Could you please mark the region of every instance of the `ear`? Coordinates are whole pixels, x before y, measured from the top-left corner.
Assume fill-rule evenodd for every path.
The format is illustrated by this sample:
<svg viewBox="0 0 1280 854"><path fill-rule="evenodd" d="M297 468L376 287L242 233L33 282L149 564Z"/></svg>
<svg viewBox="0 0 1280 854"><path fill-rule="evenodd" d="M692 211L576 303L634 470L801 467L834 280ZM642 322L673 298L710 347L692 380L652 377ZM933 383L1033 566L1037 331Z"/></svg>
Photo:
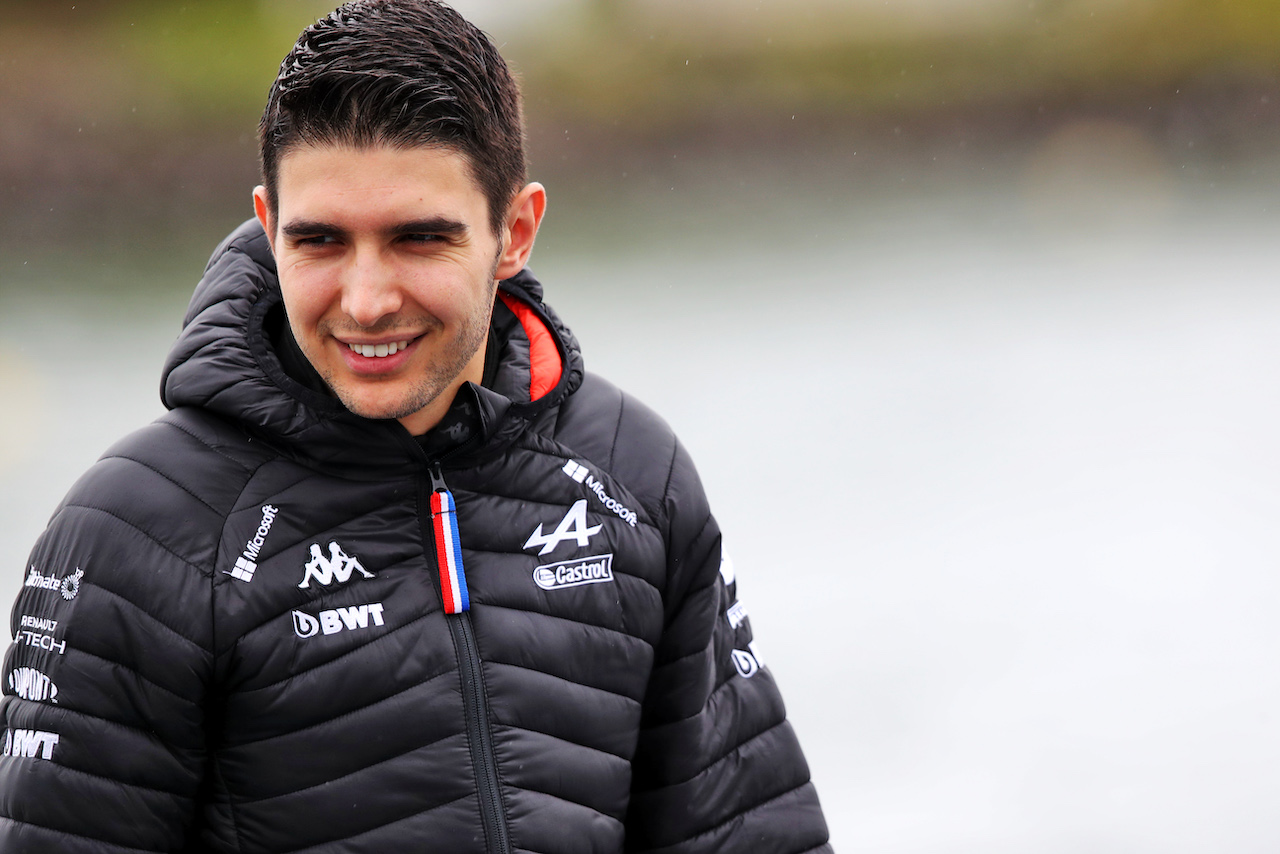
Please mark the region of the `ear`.
<svg viewBox="0 0 1280 854"><path fill-rule="evenodd" d="M530 183L517 194L509 206L504 228L504 244L495 272L495 279L500 280L516 275L525 265L532 251L537 233L546 208L546 190L540 183Z"/></svg>
<svg viewBox="0 0 1280 854"><path fill-rule="evenodd" d="M253 190L253 200L255 215L265 231L274 256L275 230L274 218L271 213L266 188L260 184Z"/></svg>

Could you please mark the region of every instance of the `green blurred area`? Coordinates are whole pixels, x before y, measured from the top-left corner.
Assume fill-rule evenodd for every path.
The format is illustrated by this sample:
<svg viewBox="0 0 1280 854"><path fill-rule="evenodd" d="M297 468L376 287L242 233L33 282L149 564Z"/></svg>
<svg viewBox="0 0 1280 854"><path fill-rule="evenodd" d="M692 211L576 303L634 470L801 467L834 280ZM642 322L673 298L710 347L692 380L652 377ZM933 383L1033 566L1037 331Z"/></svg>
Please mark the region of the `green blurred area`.
<svg viewBox="0 0 1280 854"><path fill-rule="evenodd" d="M1273 0L1033 0L1021 3L975 2L973 12L931 13L925 2L894 18L892 5L729 2L691 3L585 0L488 26L524 79L535 175L557 181L567 194L633 193L642 174L653 187L689 178L672 170L671 160L702 158L701 178L721 182L749 164L817 164L817 172L895 169L906 174L930 157L1001 157L1074 117L1101 117L1135 126L1159 148L1197 168L1264 156L1280 137L1280 4ZM256 178L256 123L267 88L299 30L330 7L310 0L152 0L65 2L7 0L0 38L0 148L4 273L21 253L82 242L95 252L112 243L171 245L203 222L215 230L249 211L247 196Z"/></svg>

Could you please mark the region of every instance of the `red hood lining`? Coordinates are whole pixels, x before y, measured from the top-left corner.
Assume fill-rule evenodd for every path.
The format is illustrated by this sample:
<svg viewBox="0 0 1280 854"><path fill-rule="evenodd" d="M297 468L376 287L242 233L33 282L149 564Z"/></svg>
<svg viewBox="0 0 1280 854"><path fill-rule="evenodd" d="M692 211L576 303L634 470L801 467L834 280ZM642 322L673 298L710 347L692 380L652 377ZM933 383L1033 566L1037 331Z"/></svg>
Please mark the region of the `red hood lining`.
<svg viewBox="0 0 1280 854"><path fill-rule="evenodd" d="M556 387L563 372L563 363L554 337L530 306L518 299L500 291L498 296L518 319L529 341L530 347L530 402L536 401Z"/></svg>

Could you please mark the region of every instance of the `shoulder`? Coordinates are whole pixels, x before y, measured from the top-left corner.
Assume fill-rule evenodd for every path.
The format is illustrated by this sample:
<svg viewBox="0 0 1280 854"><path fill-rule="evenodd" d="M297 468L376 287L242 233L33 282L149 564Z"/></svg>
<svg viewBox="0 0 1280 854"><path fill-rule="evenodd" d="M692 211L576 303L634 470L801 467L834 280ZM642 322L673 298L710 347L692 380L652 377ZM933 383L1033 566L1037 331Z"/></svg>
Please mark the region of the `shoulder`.
<svg viewBox="0 0 1280 854"><path fill-rule="evenodd" d="M74 483L34 545L13 615L14 621L28 616L69 628L57 638L50 634L46 648L61 655L72 647L110 661L129 661L132 649L155 649L178 638L182 650L211 649L213 636L210 620L211 582L227 517L256 470L275 456L232 425L202 412L178 409L118 441Z"/></svg>
<svg viewBox="0 0 1280 854"><path fill-rule="evenodd" d="M608 472L658 516L667 516L675 509L693 509L691 505L705 505L701 485L691 458L668 423L646 404L598 375L586 371L582 385L561 404L554 432L555 440Z"/></svg>
<svg viewBox="0 0 1280 854"><path fill-rule="evenodd" d="M230 423L196 410L178 409L116 442L74 484L53 515L45 535L73 541L90 550L103 548L101 541L147 543L146 548L197 568L209 567L214 556L224 520L255 470L275 455Z"/></svg>

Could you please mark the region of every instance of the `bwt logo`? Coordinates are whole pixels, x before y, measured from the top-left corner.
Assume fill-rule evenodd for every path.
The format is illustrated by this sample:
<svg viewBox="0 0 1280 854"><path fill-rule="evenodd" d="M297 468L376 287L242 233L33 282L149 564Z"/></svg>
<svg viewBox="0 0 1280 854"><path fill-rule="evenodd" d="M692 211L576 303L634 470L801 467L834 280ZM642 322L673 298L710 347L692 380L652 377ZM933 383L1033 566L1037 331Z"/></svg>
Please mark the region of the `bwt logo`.
<svg viewBox="0 0 1280 854"><path fill-rule="evenodd" d="M292 611L294 630L298 637L305 639L313 637L319 634L330 635L346 630L368 629L371 619L374 626L384 626L383 607L381 603L368 604L321 611L316 617L296 610Z"/></svg>
<svg viewBox="0 0 1280 854"><path fill-rule="evenodd" d="M589 584L611 582L614 578L612 570L612 554L605 554L536 567L533 574L534 582L541 588L547 591Z"/></svg>
<svg viewBox="0 0 1280 854"><path fill-rule="evenodd" d="M12 729L7 732L3 752L4 756L35 758L46 760L52 759L54 749L60 740L59 734L23 729Z"/></svg>

